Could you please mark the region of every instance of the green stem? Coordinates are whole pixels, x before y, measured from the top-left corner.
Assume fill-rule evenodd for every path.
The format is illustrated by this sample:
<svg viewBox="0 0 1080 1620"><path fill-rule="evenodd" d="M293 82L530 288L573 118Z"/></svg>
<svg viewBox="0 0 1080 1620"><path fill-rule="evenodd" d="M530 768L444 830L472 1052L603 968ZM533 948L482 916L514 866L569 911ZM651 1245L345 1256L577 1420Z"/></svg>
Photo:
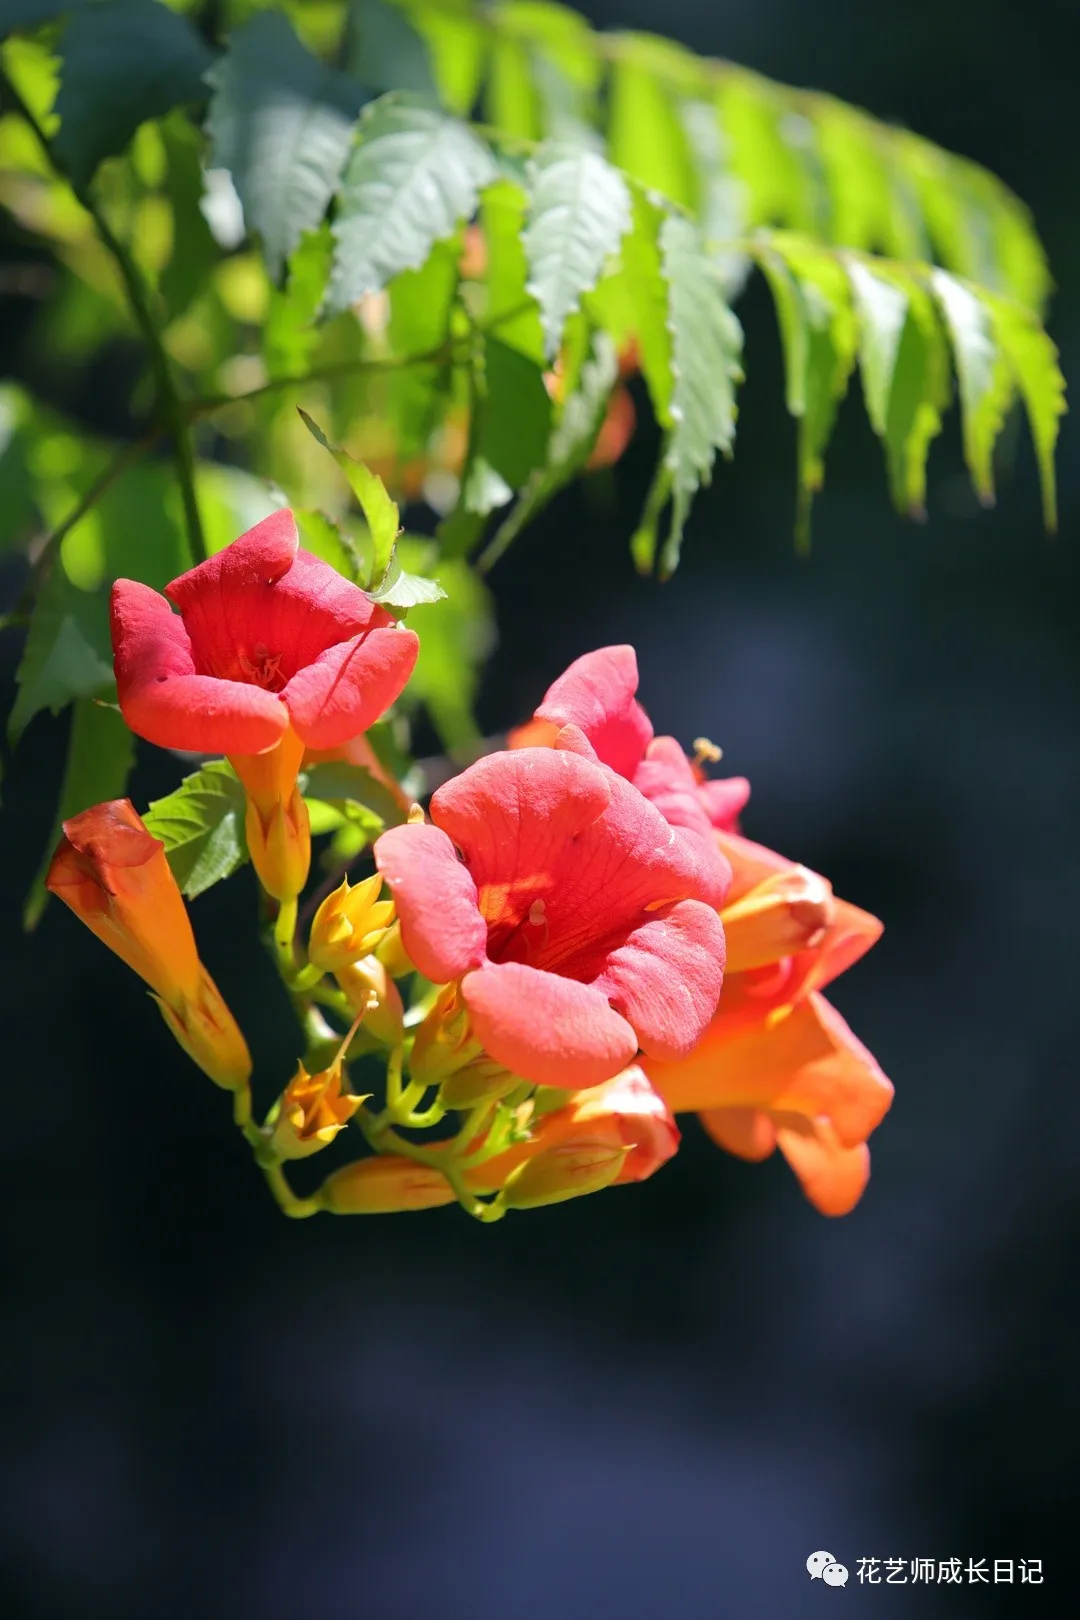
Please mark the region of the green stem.
<svg viewBox="0 0 1080 1620"><path fill-rule="evenodd" d="M298 1198L292 1191L285 1176L282 1165L277 1161L263 1163L261 1167L272 1194L284 1214L294 1219L308 1218L320 1212L323 1206L319 1197L305 1198Z"/></svg>

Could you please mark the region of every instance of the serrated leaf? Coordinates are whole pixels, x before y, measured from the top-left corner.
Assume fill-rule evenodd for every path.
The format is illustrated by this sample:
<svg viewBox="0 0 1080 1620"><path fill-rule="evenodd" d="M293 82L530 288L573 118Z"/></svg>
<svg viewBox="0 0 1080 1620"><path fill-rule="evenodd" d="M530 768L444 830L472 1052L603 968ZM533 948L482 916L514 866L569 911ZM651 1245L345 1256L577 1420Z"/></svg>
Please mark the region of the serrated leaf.
<svg viewBox="0 0 1080 1620"><path fill-rule="evenodd" d="M567 318L579 309L582 295L595 287L610 256L616 253L631 224L630 194L624 178L598 153L555 142L543 144L529 168L531 200L523 242L529 266L527 289L539 303L549 359L558 352Z"/></svg>
<svg viewBox="0 0 1080 1620"><path fill-rule="evenodd" d="M677 565L682 535L692 498L700 486L709 482L717 450L730 454L735 432L737 383L741 380L742 328L724 299L718 269L706 251L698 227L679 215L670 215L661 226L660 245L663 275L668 285L673 384L669 415L671 425L663 458L671 474L672 517L669 535L661 555L661 573L667 578Z"/></svg>
<svg viewBox="0 0 1080 1620"><path fill-rule="evenodd" d="M884 440L892 499L903 514L919 517L925 515L927 454L931 440L941 431L941 416L950 394L950 370L945 338L933 304L924 287L909 273L897 267L851 260L848 264L860 326L860 360L864 398L874 431Z"/></svg>
<svg viewBox="0 0 1080 1620"><path fill-rule="evenodd" d="M771 247L762 252L761 261L774 296L784 351L788 408L798 419L798 491L796 542L803 551L809 547L809 518L813 495L824 485L824 456L840 401L846 392L857 351L858 335L850 285L842 265L835 257L812 242L779 231L770 236Z"/></svg>
<svg viewBox="0 0 1080 1620"><path fill-rule="evenodd" d="M113 669L102 645L101 628L93 599L85 593L75 592L57 565L37 601L17 673L18 691L7 725L9 741L14 747L32 717L45 708L57 715L74 697L94 697L110 690Z"/></svg>
<svg viewBox="0 0 1080 1620"><path fill-rule="evenodd" d="M585 301L590 314L613 339L620 351L636 350L657 421L669 427L672 392L672 341L668 323L668 290L663 273L660 252L660 230L667 213L635 186L633 193L633 227L623 240L619 264Z"/></svg>
<svg viewBox="0 0 1080 1620"><path fill-rule="evenodd" d="M47 901L44 879L64 820L95 804L123 796L135 755L135 739L117 709L85 698L74 702L65 769L56 816L42 862L24 906L23 927L31 931L39 920Z"/></svg>
<svg viewBox="0 0 1080 1620"><path fill-rule="evenodd" d="M1061 415L1065 412L1065 383L1059 366L1056 347L1033 314L1016 304L994 297L989 301L994 337L1009 367L1026 409L1039 470L1045 522L1048 532L1056 532L1057 512L1054 455Z"/></svg>
<svg viewBox="0 0 1080 1620"><path fill-rule="evenodd" d="M305 425L319 444L331 454L344 474L362 509L372 540L371 580L380 580L389 566L400 526L398 508L389 495L381 479L342 448L331 444L317 423L301 408L299 414Z"/></svg>
<svg viewBox="0 0 1080 1620"><path fill-rule="evenodd" d="M358 86L305 50L280 11L259 12L232 36L231 48L208 75L214 89L207 122L212 148L211 166L228 169L241 201L247 227L259 234L270 270L276 277L305 232L314 230L322 220L345 163L364 96Z"/></svg>
<svg viewBox="0 0 1080 1620"><path fill-rule="evenodd" d="M929 280L950 336L959 384L965 457L977 495L984 504L994 503L993 451L1014 393L1013 373L997 345L990 308L977 293L944 270L934 270Z"/></svg>
<svg viewBox="0 0 1080 1620"><path fill-rule="evenodd" d="M749 226L778 225L814 232L823 222L823 198L814 166L808 160L814 133L808 119L789 104L785 90L753 73L737 70L725 75L717 91L719 114L732 176L743 192L745 220Z"/></svg>
<svg viewBox="0 0 1080 1620"><path fill-rule="evenodd" d="M353 151L346 166L334 230L336 247L328 301L329 311L336 312L386 285L396 274L423 265L433 244L452 235L461 221L473 217L480 189L494 179L497 171L492 153L464 123L419 98L393 93L372 104L363 115Z"/></svg>
<svg viewBox="0 0 1080 1620"><path fill-rule="evenodd" d="M174 792L150 804L143 818L148 830L163 842L170 866L183 894L191 900L231 874L248 860L244 826L246 803L245 791L228 761L212 761L184 779Z"/></svg>
<svg viewBox="0 0 1080 1620"><path fill-rule="evenodd" d="M422 575L406 572L396 554L392 558L382 579L370 594L373 600L384 606L405 610L424 604L435 603L445 598L446 593L437 582Z"/></svg>
<svg viewBox="0 0 1080 1620"><path fill-rule="evenodd" d="M205 100L203 77L214 58L186 19L155 0L102 0L99 4L76 11L62 37L63 66L55 108L61 123L53 143L58 157L77 190L86 186L102 159L122 152L140 123L162 116L175 106Z"/></svg>

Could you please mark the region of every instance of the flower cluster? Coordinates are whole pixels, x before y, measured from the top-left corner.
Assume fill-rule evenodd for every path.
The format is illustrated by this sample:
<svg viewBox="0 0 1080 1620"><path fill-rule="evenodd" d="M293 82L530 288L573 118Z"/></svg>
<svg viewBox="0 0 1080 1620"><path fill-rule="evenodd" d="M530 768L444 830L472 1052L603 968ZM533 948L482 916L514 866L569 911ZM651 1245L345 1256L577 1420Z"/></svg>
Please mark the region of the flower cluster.
<svg viewBox="0 0 1080 1620"><path fill-rule="evenodd" d="M825 878L741 837L737 823L750 794L744 779L707 780L703 765L718 752L702 741L692 759L672 737L657 737L638 698L634 650L612 646L580 658L553 684L527 725L433 793L425 813L378 762L366 733L402 693L418 656L417 636L327 564L299 548L293 515L282 510L167 587L163 596L130 579L113 586L112 625L120 708L132 731L163 748L225 755L246 795L246 845L266 899L277 966L302 1020L306 1050L260 1125L252 1118L251 1062L241 1033L201 960L167 853L127 800L96 806L67 821L46 884L149 985L174 1036L211 1078L234 1093L235 1114L280 1205L289 1215L371 1213L459 1202L480 1221L650 1176L678 1151L677 1113L695 1112L720 1146L751 1160L781 1149L813 1205L832 1215L852 1208L870 1171L867 1140L891 1102L891 1085L821 991L877 940L880 923L834 896ZM311 838L303 770L328 755L368 766L401 816L375 840L371 875L322 887L301 953L296 903L310 876ZM359 1126L369 1151L334 1168L308 1197L294 1194L282 1167L355 1136ZM349 1064L360 1058L383 1072L377 1106L353 1086Z"/></svg>

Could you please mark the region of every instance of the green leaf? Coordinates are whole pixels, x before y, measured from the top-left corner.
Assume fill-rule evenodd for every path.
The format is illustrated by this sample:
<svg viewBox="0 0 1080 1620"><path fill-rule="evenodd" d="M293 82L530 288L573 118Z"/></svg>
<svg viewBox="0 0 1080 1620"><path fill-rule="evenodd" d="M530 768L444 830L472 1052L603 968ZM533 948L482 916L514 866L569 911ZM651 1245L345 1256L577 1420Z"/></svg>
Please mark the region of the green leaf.
<svg viewBox="0 0 1080 1620"><path fill-rule="evenodd" d="M384 606L405 610L421 605L435 603L445 598L446 593L437 582L423 575L404 571L396 551L379 585L370 593L373 600Z"/></svg>
<svg viewBox="0 0 1080 1620"><path fill-rule="evenodd" d="M363 96L358 86L305 50L280 11L259 12L232 36L231 48L208 75L214 91L207 122L212 148L211 165L229 170L241 201L247 227L259 234L270 271L276 276L304 234L320 225L345 163Z"/></svg>
<svg viewBox="0 0 1080 1620"><path fill-rule="evenodd" d="M1022 307L999 298L990 298L989 303L994 337L1012 373L1013 379L1025 405L1038 463L1046 528L1051 534L1057 530L1057 512L1054 456L1060 417L1065 411L1065 383L1059 366L1056 348L1034 315Z"/></svg>
<svg viewBox="0 0 1080 1620"><path fill-rule="evenodd" d="M168 322L184 313L204 286L211 270L219 258L219 250L201 208L204 181L201 157L201 136L188 121L177 116L166 119L161 128L166 160L166 187L173 214L173 238L170 258L160 277L159 288Z"/></svg>
<svg viewBox="0 0 1080 1620"><path fill-rule="evenodd" d="M305 425L319 444L331 454L344 474L362 509L372 540L373 553L370 577L372 581L380 581L390 565L394 547L400 528L398 508L388 494L382 480L340 447L332 445L318 426L304 410L300 409L299 414Z"/></svg>
<svg viewBox="0 0 1080 1620"><path fill-rule="evenodd" d="M390 309L388 333L393 353L404 356L431 353L448 345L459 282L460 241L456 238L434 246L425 264L418 270L404 271L389 286ZM426 454L432 434L442 418L452 378L448 360L444 359L425 365L411 365L392 372L387 379L385 414L393 430L395 454L399 463Z"/></svg>
<svg viewBox="0 0 1080 1620"><path fill-rule="evenodd" d="M481 216L487 259L485 280L487 297L484 325L506 345L526 355L539 365L544 361L544 337L538 305L527 285L529 270L522 238L528 202L525 191L513 182L503 178L486 189L481 202Z"/></svg>
<svg viewBox="0 0 1080 1620"><path fill-rule="evenodd" d="M244 823L246 804L244 789L227 760L212 761L185 779L172 794L151 803L143 819L150 832L163 842L169 863L183 894L191 900L234 872L248 860Z"/></svg>
<svg viewBox="0 0 1080 1620"><path fill-rule="evenodd" d="M109 690L113 679L107 639L94 597L73 589L58 560L36 602L17 676L18 692L8 720L8 738L14 747L31 719L44 708L57 715L73 698L98 696Z"/></svg>
<svg viewBox="0 0 1080 1620"><path fill-rule="evenodd" d="M320 340L320 332L315 322L322 303L329 274L332 246L329 225L323 224L313 231L304 233L289 260L285 287L271 287L267 313L262 333L262 352L269 378L301 376L308 367Z"/></svg>
<svg viewBox="0 0 1080 1620"><path fill-rule="evenodd" d="M539 302L549 359L558 353L567 317L579 310L582 294L595 287L610 256L616 253L631 224L630 195L624 178L599 154L551 141L542 146L529 168L530 208L523 241L530 272L527 289Z"/></svg>
<svg viewBox="0 0 1080 1620"><path fill-rule="evenodd" d="M732 176L743 189L745 218L748 226L783 225L813 233L822 222L823 199L809 154L813 143L813 129L806 117L790 105L784 89L752 73L737 69L724 77L718 92L718 105Z"/></svg>
<svg viewBox="0 0 1080 1620"><path fill-rule="evenodd" d="M874 430L884 441L892 496L900 512L917 518L926 515L926 463L930 442L940 431L942 414L950 395L950 370L945 338L931 298L915 276L898 267L852 260L847 263L859 319L859 353L864 397Z"/></svg>
<svg viewBox="0 0 1080 1620"><path fill-rule="evenodd" d="M850 288L844 268L835 257L813 243L779 231L769 237L770 246L761 252L761 262L774 297L784 351L788 410L799 419L796 542L803 551L809 547L809 518L813 495L824 485L824 455L834 424L837 407L846 392L857 351L858 335Z"/></svg>
<svg viewBox="0 0 1080 1620"><path fill-rule="evenodd" d="M679 99L654 71L653 52L642 48L640 39L634 48L627 44L614 63L610 85L609 152L613 164L637 181L677 204L693 210L697 205L695 165L679 110ZM676 50L665 41L657 41L670 52Z"/></svg>
<svg viewBox="0 0 1080 1620"><path fill-rule="evenodd" d="M669 427L673 383L672 370L672 339L668 321L668 287L664 278L660 250L660 231L667 214L635 186L633 193L633 228L623 240L619 264L585 301L590 313L623 351L632 346L637 350L657 421Z"/></svg>
<svg viewBox="0 0 1080 1620"><path fill-rule="evenodd" d="M24 905L23 926L29 931L36 926L47 902L44 880L55 847L60 837L62 822L92 805L123 796L135 755L135 739L117 709L82 697L74 703L68 743L67 759L57 812L42 863Z"/></svg>
<svg viewBox="0 0 1080 1620"><path fill-rule="evenodd" d="M411 14L413 26L427 44L432 73L441 102L451 111L461 116L469 116L476 102L484 73L488 36L479 19L472 15L469 0L433 7L420 0Z"/></svg>
<svg viewBox="0 0 1080 1620"><path fill-rule="evenodd" d="M355 146L346 167L334 231L336 250L327 306L334 313L381 288L401 271L420 268L434 243L452 235L460 222L473 215L480 189L496 176L495 162L488 148L461 122L418 98L392 93L365 109Z"/></svg>
<svg viewBox="0 0 1080 1620"><path fill-rule="evenodd" d="M316 764L303 773L302 790L305 798L328 802L351 803L361 806L379 823L378 832L385 826L400 825L405 819L405 814L391 792L366 768L344 760Z"/></svg>
<svg viewBox="0 0 1080 1620"><path fill-rule="evenodd" d="M352 583L359 583L366 572L365 565L351 536L332 519L321 512L308 509L294 509L302 546L314 555L327 562Z"/></svg>
<svg viewBox="0 0 1080 1620"><path fill-rule="evenodd" d="M27 395L15 385L0 384L0 551L22 540L34 517L34 482L28 463L28 453L36 431L33 409Z"/></svg>
<svg viewBox="0 0 1080 1620"><path fill-rule="evenodd" d="M419 634L420 654L407 691L409 699L423 703L444 747L454 754L475 751L482 739L473 712L482 666L495 644L494 610L490 595L470 566L461 560L441 559L438 566L446 597L437 607L421 606L410 614L409 624ZM430 546L407 538L401 549L410 567L425 567Z"/></svg>
<svg viewBox="0 0 1080 1620"><path fill-rule="evenodd" d="M481 571L487 573L516 537L587 464L604 421L611 393L618 379L618 357L613 343L604 331L593 333L590 350L578 371L575 389L567 396L549 438L545 464L530 476L514 509L499 527L477 564Z"/></svg>
<svg viewBox="0 0 1080 1620"><path fill-rule="evenodd" d="M14 33L34 31L52 21L63 13L73 11L86 4L89 0L0 0L0 41Z"/></svg>
<svg viewBox="0 0 1080 1620"><path fill-rule="evenodd" d="M934 270L929 280L950 336L959 384L965 457L977 495L984 505L994 504L993 450L1014 394L1014 375L997 344L990 308L976 292L945 271Z"/></svg>
<svg viewBox="0 0 1080 1620"><path fill-rule="evenodd" d="M62 38L63 67L55 110L60 118L60 128L54 140L55 152L78 190L84 188L103 159L122 151L140 124L163 115L177 105L202 102L206 96L203 77L214 58L186 19L155 0L102 0L100 4L76 10Z"/></svg>
<svg viewBox="0 0 1080 1620"><path fill-rule="evenodd" d="M661 558L661 573L667 578L677 565L682 535L692 498L701 485L709 483L717 449L730 455L735 433L737 383L741 380L742 328L724 299L718 269L704 248L698 227L681 216L671 215L664 221L660 235L662 270L669 289L669 324L672 342L673 389L669 411L670 424L664 460L672 476L672 522Z"/></svg>
<svg viewBox="0 0 1080 1620"><path fill-rule="evenodd" d="M540 100L534 77L530 54L521 41L498 31L491 44L484 108L487 121L509 136L530 141L538 139L542 133Z"/></svg>
<svg viewBox="0 0 1080 1620"><path fill-rule="evenodd" d="M376 95L394 89L434 95L436 88L428 53L423 40L401 9L383 0L349 0L349 48L348 65L350 73Z"/></svg>

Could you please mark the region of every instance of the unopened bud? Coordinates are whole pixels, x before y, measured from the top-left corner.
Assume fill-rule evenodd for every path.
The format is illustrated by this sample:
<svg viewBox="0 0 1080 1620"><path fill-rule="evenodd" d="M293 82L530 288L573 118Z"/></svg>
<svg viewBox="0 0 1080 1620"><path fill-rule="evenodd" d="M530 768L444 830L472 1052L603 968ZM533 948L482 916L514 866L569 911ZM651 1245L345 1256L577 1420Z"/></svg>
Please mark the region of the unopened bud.
<svg viewBox="0 0 1080 1620"><path fill-rule="evenodd" d="M379 900L383 878L376 874L358 884L350 885L347 878L321 903L312 922L308 951L310 961L325 972L337 972L369 954L381 940L393 916L393 902Z"/></svg>
<svg viewBox="0 0 1080 1620"><path fill-rule="evenodd" d="M523 1209L558 1203L606 1188L617 1179L630 1148L582 1141L561 1144L546 1150L529 1159L509 1177L503 1190L503 1200L508 1208Z"/></svg>
<svg viewBox="0 0 1080 1620"><path fill-rule="evenodd" d="M266 813L249 797L245 819L245 833L250 856L263 888L281 903L293 900L300 894L307 879L311 854L309 812L297 787L287 802L277 801Z"/></svg>
<svg viewBox="0 0 1080 1620"><path fill-rule="evenodd" d="M171 1002L160 996L154 996L165 1021L180 1045L198 1066L217 1084L227 1090L236 1090L247 1084L252 1068L251 1058L245 1041L229 1009L213 981L200 963L200 986L193 1000L182 996Z"/></svg>
<svg viewBox="0 0 1080 1620"><path fill-rule="evenodd" d="M325 1209L334 1214L381 1214L409 1210L428 1209L455 1202L455 1195L445 1177L435 1168L419 1164L407 1158L387 1155L367 1158L346 1166L329 1176L320 1191L320 1201Z"/></svg>
<svg viewBox="0 0 1080 1620"><path fill-rule="evenodd" d="M400 921L395 920L385 932L380 942L375 948L375 954L391 976L397 978L406 976L416 971L415 966L405 951L401 937Z"/></svg>
<svg viewBox="0 0 1080 1620"><path fill-rule="evenodd" d="M441 1084L437 1100L440 1106L449 1110L464 1110L486 1101L494 1102L508 1095L521 1082L518 1077L484 1054L468 1062L447 1077Z"/></svg>
<svg viewBox="0 0 1080 1620"><path fill-rule="evenodd" d="M347 996L355 1012L363 1015L362 1029L384 1045L394 1047L401 1043L404 1024L404 1009L401 995L383 964L374 956L366 956L361 960L339 970L336 975L338 983Z"/></svg>
<svg viewBox="0 0 1080 1620"><path fill-rule="evenodd" d="M825 878L800 865L770 876L721 912L727 947L727 973L743 972L768 966L819 943L831 921L835 904L831 887Z"/></svg>

